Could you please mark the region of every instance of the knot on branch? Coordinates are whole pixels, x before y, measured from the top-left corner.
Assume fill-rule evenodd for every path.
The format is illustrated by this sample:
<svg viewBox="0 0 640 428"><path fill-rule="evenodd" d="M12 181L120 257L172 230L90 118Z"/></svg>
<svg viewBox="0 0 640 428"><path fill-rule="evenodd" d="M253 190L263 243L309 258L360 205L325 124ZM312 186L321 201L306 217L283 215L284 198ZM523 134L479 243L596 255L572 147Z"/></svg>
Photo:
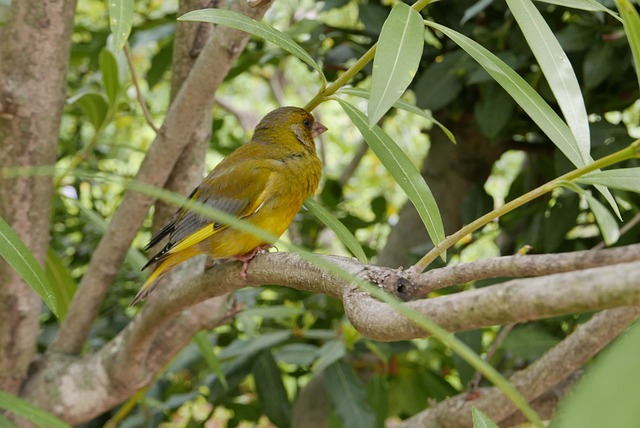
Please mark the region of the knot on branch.
<svg viewBox="0 0 640 428"><path fill-rule="evenodd" d="M394 295L404 301L408 301L414 298L416 289L415 284L408 278L408 272L401 268L393 269L368 266L363 273L363 278L378 285L387 292Z"/></svg>

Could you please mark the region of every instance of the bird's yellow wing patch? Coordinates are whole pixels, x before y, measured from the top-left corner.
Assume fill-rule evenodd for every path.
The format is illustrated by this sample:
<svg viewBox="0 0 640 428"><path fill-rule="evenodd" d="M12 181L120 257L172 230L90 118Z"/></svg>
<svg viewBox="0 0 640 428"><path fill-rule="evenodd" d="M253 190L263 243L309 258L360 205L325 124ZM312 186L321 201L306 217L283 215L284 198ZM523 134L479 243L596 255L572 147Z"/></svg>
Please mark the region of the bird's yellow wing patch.
<svg viewBox="0 0 640 428"><path fill-rule="evenodd" d="M216 233L221 230L225 229L226 226L218 228L214 228L214 224L209 224L197 231L191 234L184 239L178 243L168 251L168 254L174 254L184 250L208 238Z"/></svg>

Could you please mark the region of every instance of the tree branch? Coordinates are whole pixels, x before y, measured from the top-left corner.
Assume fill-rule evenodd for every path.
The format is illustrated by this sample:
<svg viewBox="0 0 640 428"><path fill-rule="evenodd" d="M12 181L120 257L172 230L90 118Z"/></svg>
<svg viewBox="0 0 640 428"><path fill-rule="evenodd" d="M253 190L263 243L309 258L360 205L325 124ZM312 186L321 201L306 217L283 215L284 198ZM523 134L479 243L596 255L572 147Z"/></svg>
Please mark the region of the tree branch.
<svg viewBox="0 0 640 428"><path fill-rule="evenodd" d="M201 112L210 110L213 103L215 91L248 41L249 35L239 31L217 26L171 106L164 122L141 166L136 178L140 182L160 187L165 183L177 159L190 139L191 134L201 118ZM74 354L80 351L109 286L120 268L127 250L154 199L134 192L128 192L113 217L106 232L92 256L87 272L82 278L67 315L50 347L50 351ZM245 2L233 2L233 7L255 19L260 19L267 10L267 6L250 9Z"/></svg>
<svg viewBox="0 0 640 428"><path fill-rule="evenodd" d="M640 315L640 307L625 307L600 312L587 322L577 327L575 331L560 343L552 348L539 359L528 367L516 373L509 379L528 400L532 401L565 380L621 333ZM444 401L403 422L399 427L406 428L429 427L448 428L472 427L471 406L476 407L484 412L495 421L499 422L511 416L516 410L514 404L496 388L492 387L481 390L481 397L468 402L466 392Z"/></svg>

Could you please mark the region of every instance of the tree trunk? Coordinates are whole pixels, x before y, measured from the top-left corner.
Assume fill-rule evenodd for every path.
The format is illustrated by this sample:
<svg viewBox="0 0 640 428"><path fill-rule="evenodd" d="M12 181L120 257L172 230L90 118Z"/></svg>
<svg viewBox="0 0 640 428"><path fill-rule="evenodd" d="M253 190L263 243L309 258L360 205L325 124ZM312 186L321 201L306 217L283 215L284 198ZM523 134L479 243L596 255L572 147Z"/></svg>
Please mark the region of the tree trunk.
<svg viewBox="0 0 640 428"><path fill-rule="evenodd" d="M65 99L65 84L76 0L21 0L11 2L10 15L6 26L0 26L0 55L0 171L4 168L54 165L61 117ZM36 341L39 331L38 319L41 308L41 299L4 261L0 259L0 390L17 393L25 379L36 350ZM0 180L0 215L11 225L34 255L40 264L44 266L49 234L50 209L52 194L52 177L22 177Z"/></svg>

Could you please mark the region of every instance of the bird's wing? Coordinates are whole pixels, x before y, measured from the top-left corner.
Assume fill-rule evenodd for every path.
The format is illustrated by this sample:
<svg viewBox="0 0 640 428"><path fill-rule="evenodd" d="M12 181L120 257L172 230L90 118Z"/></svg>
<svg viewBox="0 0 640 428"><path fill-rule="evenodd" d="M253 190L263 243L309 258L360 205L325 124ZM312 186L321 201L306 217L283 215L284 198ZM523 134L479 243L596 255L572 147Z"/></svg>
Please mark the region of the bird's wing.
<svg viewBox="0 0 640 428"><path fill-rule="evenodd" d="M199 202L239 218L246 218L259 210L270 192L270 184L273 170L253 160L249 160L215 171L192 193L190 200ZM173 220L156 235L151 242L157 242L163 238L158 236L164 231L164 236L169 234L170 240L163 250L151 259L148 264L155 263L169 256L190 247L224 229L226 225L213 222L210 218L193 212L187 209L182 209L177 213Z"/></svg>

